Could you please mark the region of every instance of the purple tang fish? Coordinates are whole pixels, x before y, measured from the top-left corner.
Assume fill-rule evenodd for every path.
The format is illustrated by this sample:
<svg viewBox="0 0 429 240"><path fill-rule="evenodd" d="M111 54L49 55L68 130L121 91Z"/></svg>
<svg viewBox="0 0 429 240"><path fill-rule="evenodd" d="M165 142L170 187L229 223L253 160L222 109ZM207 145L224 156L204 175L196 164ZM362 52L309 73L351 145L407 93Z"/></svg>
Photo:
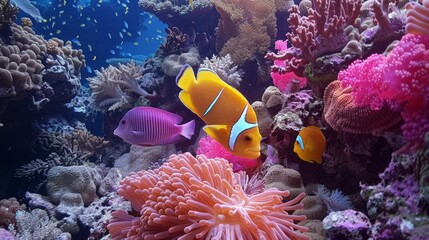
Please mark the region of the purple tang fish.
<svg viewBox="0 0 429 240"><path fill-rule="evenodd" d="M179 140L181 135L188 139L190 139L194 133L195 124L194 120L184 124L179 125L183 120L181 116L160 109L149 107L137 107L128 111L121 120L118 126L114 131L114 135L118 136L128 143L143 146L150 146L174 143Z"/></svg>

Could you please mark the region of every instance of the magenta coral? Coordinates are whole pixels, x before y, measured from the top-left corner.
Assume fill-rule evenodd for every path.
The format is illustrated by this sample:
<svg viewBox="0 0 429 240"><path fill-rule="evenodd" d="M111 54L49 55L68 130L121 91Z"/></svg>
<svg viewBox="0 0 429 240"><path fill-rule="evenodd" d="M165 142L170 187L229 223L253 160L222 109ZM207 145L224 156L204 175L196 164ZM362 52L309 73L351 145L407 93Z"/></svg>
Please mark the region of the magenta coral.
<svg viewBox="0 0 429 240"><path fill-rule="evenodd" d="M227 160L233 164L233 168L234 172L241 171L249 171L253 170L260 164L259 160L245 158L233 155L220 144L209 136L205 136L199 140L199 146L197 150L197 154L202 154L209 158L222 158Z"/></svg>
<svg viewBox="0 0 429 240"><path fill-rule="evenodd" d="M291 82L294 80L299 84L299 88L305 87L307 83L307 79L304 77L298 77L294 72L272 71L270 75L273 80L273 83L280 91L285 92L289 90ZM275 48L278 52L279 56L280 55L284 54L287 49L287 41L277 40L275 43ZM277 59L279 60L274 60L274 64L273 69L285 69L287 62L287 60L283 60Z"/></svg>
<svg viewBox="0 0 429 240"><path fill-rule="evenodd" d="M410 143L419 145L423 140L423 136L429 129L429 114L427 110L429 106L429 69L428 65L429 59L429 36L409 34L406 34L397 45L386 57L382 55L373 55L365 60L359 60L350 65L348 69L340 72L338 77L342 82L343 87L350 86L353 90L353 95L357 104L369 105L374 109L379 109L382 105L386 103L393 108L397 108L403 105L403 110L401 114L405 122L402 128L405 139Z"/></svg>
<svg viewBox="0 0 429 240"><path fill-rule="evenodd" d="M179 240L198 239L310 239L298 231L308 231L305 227L297 225L293 222L305 220L305 216L290 215L286 212L304 207L298 202L305 196L304 192L291 201L283 203L282 196L289 196L289 191L280 191L274 188L267 189L263 192L247 195L243 189L243 174L233 173L231 166L225 159L209 159L202 155L194 157L190 154L174 155L158 169L135 173L132 173L122 181L118 193L131 202L135 212L130 214L122 210L112 213L113 219L108 223L108 228L113 239L175 239Z"/></svg>

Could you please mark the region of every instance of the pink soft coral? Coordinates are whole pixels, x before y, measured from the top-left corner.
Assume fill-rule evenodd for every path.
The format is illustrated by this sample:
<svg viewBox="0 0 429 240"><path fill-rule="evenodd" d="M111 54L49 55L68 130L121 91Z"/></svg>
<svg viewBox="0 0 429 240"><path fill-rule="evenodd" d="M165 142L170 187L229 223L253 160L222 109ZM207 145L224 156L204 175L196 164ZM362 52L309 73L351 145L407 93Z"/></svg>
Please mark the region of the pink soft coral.
<svg viewBox="0 0 429 240"><path fill-rule="evenodd" d="M357 104L368 105L375 109L379 109L383 104L387 103L393 108L404 107L401 114L405 122L402 128L405 140L411 145L417 147L422 143L424 134L429 130L429 97L429 36L425 35L406 34L397 45L386 57L382 55L373 55L366 59L357 61L350 65L348 69L340 72L338 78L342 81L343 87L351 86L353 90L353 95Z"/></svg>
<svg viewBox="0 0 429 240"><path fill-rule="evenodd" d="M259 160L245 158L234 155L227 150L220 144L209 136L205 136L199 140L199 146L197 150L197 154L202 154L209 158L222 158L227 160L233 164L233 168L234 172L241 171L248 171L250 172L256 168L260 164Z"/></svg>
<svg viewBox="0 0 429 240"><path fill-rule="evenodd" d="M292 80L296 80L299 84L299 88L305 87L307 83L307 79L304 77L299 77L293 72L285 72L281 71L280 69L284 69L287 60L274 60L274 62L273 71L271 72L271 76L273 80L273 84L281 91L284 92L288 91L289 88ZM277 40L275 43L275 49L279 51L278 52L279 55L283 53L287 50L287 41ZM275 69L279 69L279 70L274 70Z"/></svg>
<svg viewBox="0 0 429 240"><path fill-rule="evenodd" d="M113 218L107 226L113 239L132 239L136 240L149 239L183 240L194 239L211 239L224 240L241 239L245 240L258 239L279 239L283 240L292 239L301 240L310 239L298 231L307 231L306 227L300 226L293 222L305 220L305 216L290 215L288 212L304 207L298 202L306 195L302 192L293 200L283 203L282 196L289 196L289 191L280 191L275 188L271 188L262 192L250 193L246 194L242 185L247 182L242 180L245 174L233 172L229 163L223 159L209 159L201 155L195 158L190 153L174 155L158 169L135 173L132 173L122 181L118 193L130 201L135 212L130 214L120 209L112 213Z"/></svg>

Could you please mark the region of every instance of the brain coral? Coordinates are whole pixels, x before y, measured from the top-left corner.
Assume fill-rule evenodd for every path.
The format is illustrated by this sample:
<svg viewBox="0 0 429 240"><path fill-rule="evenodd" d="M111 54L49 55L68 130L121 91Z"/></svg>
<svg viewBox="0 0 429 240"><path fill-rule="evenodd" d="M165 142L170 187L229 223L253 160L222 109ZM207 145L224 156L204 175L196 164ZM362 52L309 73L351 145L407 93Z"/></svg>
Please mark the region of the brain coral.
<svg viewBox="0 0 429 240"><path fill-rule="evenodd" d="M263 192L246 195L243 185L243 174L233 173L232 168L228 161L220 158L208 159L203 155L195 157L188 153L173 156L158 169L135 173L132 173L122 181L118 193L131 202L136 212L129 214L121 209L113 213L108 228L113 239L176 239L180 240L191 239L309 239L304 234L294 230L307 231L307 229L294 223L295 220L299 221L304 220L305 216L290 215L286 212L303 207L298 203L304 196L304 192L293 200L283 203L283 196L289 196L289 191L280 191L274 188L268 189Z"/></svg>

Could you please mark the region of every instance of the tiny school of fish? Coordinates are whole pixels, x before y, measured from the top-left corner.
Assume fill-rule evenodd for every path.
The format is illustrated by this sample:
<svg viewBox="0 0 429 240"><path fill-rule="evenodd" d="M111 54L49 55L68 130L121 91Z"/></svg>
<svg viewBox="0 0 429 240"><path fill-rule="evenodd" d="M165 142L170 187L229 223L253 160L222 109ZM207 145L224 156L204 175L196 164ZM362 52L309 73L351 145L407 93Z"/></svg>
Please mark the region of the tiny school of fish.
<svg viewBox="0 0 429 240"><path fill-rule="evenodd" d="M202 128L209 136L220 144L233 155L251 159L259 158L261 150L260 144L261 140L255 111L244 96L238 90L224 82L214 71L204 68L199 68L196 78L192 67L185 63L176 78L176 85L182 89L179 94L180 101L207 125ZM126 143L142 146L150 146L175 143L183 137L191 139L195 130L195 120L182 124L183 118L176 114L164 110L151 107L135 107L125 114L114 131L114 135L121 137ZM326 140L320 128L313 126L308 126L300 131L295 141L293 151L305 162L322 164L322 156L326 147Z"/></svg>

